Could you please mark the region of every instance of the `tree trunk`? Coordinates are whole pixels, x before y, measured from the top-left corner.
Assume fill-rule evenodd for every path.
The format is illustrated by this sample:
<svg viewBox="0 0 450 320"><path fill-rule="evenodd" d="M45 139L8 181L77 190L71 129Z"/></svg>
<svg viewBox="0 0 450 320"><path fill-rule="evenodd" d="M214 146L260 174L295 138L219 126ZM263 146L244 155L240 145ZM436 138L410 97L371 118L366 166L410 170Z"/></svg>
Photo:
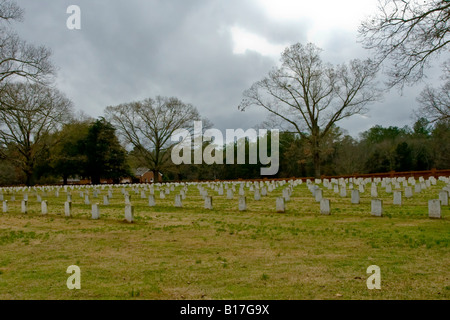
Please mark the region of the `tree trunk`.
<svg viewBox="0 0 450 320"><path fill-rule="evenodd" d="M67 185L68 183L68 177L69 176L65 175L63 177L63 185Z"/></svg>
<svg viewBox="0 0 450 320"><path fill-rule="evenodd" d="M100 184L100 176L92 176L91 178L91 182L93 185L97 185Z"/></svg>
<svg viewBox="0 0 450 320"><path fill-rule="evenodd" d="M26 180L26 184L27 186L31 186L32 184L32 172L27 171L25 172Z"/></svg>
<svg viewBox="0 0 450 320"><path fill-rule="evenodd" d="M314 153L313 157L314 169L314 176L316 179L320 179L321 175L320 155L320 154L318 150L315 150Z"/></svg>
<svg viewBox="0 0 450 320"><path fill-rule="evenodd" d="M315 126L312 131L312 138L311 145L314 169L314 178L319 179L321 175L321 167L320 146L320 140L319 142L320 128L317 126Z"/></svg>

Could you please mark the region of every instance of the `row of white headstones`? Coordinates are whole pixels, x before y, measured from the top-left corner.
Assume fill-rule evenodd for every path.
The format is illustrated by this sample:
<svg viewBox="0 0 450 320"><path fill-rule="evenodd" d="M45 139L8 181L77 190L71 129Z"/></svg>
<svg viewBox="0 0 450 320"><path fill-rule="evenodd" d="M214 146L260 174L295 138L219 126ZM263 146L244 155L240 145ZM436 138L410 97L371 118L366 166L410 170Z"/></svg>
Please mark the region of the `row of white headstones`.
<svg viewBox="0 0 450 320"><path fill-rule="evenodd" d="M92 219L100 219L99 203L90 203L90 191L94 198L98 198L102 191L107 191L107 194L103 195L103 205L107 206L114 193L114 188L120 188L125 201L125 221L134 222L134 209L129 191L132 191L142 199L148 199L148 204L151 208L156 205L155 194L159 193L160 199L164 199L176 188L181 186L179 193L175 195L175 201L174 206L179 208L183 207L182 202L186 197L189 186L195 185L204 201L204 209L213 209L213 198L208 192L215 193L219 196L226 195L226 199L233 199L238 187L239 201L238 210L243 211L247 210L246 188L253 193L253 199L258 201L278 188L282 187L282 196L276 198L276 212L286 212L286 202L290 201L291 196L295 187L304 183L301 179L293 179L288 181L284 180L249 181L205 182L146 184L133 184L126 187L122 185L74 186L16 187L0 189L0 201L3 201L3 212L8 212L8 200L4 200L4 192L11 194L11 201L15 200L16 194L22 192L23 196L21 203L21 213L27 213L28 193L35 192L37 201L41 203L41 214L48 215L48 204L46 200L42 200L41 191L45 197L48 192L55 192L55 196L59 197L62 190L67 194L67 200L64 205L64 212L66 217L71 217L72 201L72 193L79 192L79 196L84 199L84 204L92 206ZM428 213L430 218L441 218L441 206L448 206L448 201L450 190L450 178L441 176L437 179L433 177L425 179L421 176L417 182L413 177L407 178L403 177L397 178L373 178L324 179L306 180L307 186L316 202L320 202L320 214L331 215L330 200L323 197L323 189L319 186L332 190L341 197L347 197L347 188L351 193L351 204L360 204L360 193L364 193L366 189L370 184L371 200L371 216L383 216L383 202L378 198L378 187L384 188L386 193L393 193L393 204L401 206L403 193L406 198L410 198L437 183L438 179L447 185L439 191L438 199L430 199L428 203Z"/></svg>

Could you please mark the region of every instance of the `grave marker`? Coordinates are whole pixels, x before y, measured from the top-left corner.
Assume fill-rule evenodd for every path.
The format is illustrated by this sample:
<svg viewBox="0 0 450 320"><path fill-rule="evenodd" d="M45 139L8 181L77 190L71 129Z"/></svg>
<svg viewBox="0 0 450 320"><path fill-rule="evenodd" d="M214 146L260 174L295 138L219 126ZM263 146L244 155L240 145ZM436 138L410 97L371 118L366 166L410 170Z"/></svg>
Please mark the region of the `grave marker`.
<svg viewBox="0 0 450 320"><path fill-rule="evenodd" d="M328 199L323 198L320 202L320 213L324 215L330 215L331 213L330 204L330 200Z"/></svg>
<svg viewBox="0 0 450 320"><path fill-rule="evenodd" d="M92 204L92 219L96 220L100 218L100 215L99 206L96 202L95 204Z"/></svg>
<svg viewBox="0 0 450 320"><path fill-rule="evenodd" d="M66 203L65 201L64 208L65 216L67 217L71 217L71 211L72 203L68 201Z"/></svg>
<svg viewBox="0 0 450 320"><path fill-rule="evenodd" d="M205 196L204 203L204 208L207 209L212 210L213 208L212 201L212 197L210 196Z"/></svg>
<svg viewBox="0 0 450 320"><path fill-rule="evenodd" d="M132 223L134 220L134 207L130 204L126 204L125 207L125 220L130 223Z"/></svg>
<svg viewBox="0 0 450 320"><path fill-rule="evenodd" d="M428 209L429 217L431 218L440 219L441 217L441 203L439 199L428 200Z"/></svg>
<svg viewBox="0 0 450 320"><path fill-rule="evenodd" d="M277 197L276 200L276 211L279 213L284 213L285 211L285 198L283 197Z"/></svg>
<svg viewBox="0 0 450 320"><path fill-rule="evenodd" d="M41 213L44 215L48 214L48 208L47 201L45 200L41 202Z"/></svg>
<svg viewBox="0 0 450 320"><path fill-rule="evenodd" d="M240 196L239 199L239 211L246 211L247 209L246 201L246 197L244 196Z"/></svg>
<svg viewBox="0 0 450 320"><path fill-rule="evenodd" d="M371 204L371 215L379 217L381 217L383 213L382 204L382 200L376 199L372 199Z"/></svg>

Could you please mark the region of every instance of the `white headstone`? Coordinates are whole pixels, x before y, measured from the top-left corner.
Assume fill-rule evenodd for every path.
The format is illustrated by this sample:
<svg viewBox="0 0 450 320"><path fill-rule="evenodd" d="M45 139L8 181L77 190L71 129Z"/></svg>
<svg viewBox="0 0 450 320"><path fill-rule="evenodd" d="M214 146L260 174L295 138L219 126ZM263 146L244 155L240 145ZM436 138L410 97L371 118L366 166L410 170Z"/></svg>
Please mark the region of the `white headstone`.
<svg viewBox="0 0 450 320"><path fill-rule="evenodd" d="M410 186L406 186L404 192L405 198L411 198L413 196L412 187Z"/></svg>
<svg viewBox="0 0 450 320"><path fill-rule="evenodd" d="M65 216L67 217L71 217L71 211L72 203L67 201L68 202L65 202L64 206Z"/></svg>
<svg viewBox="0 0 450 320"><path fill-rule="evenodd" d="M392 185L391 184L387 184L386 187L385 191L387 192L385 193L392 193Z"/></svg>
<svg viewBox="0 0 450 320"><path fill-rule="evenodd" d="M420 183L416 183L415 186L415 193L420 193L422 189L422 187Z"/></svg>
<svg viewBox="0 0 450 320"><path fill-rule="evenodd" d="M96 220L100 218L100 215L99 206L96 202L96 204L92 204L92 219Z"/></svg>
<svg viewBox="0 0 450 320"><path fill-rule="evenodd" d="M393 204L396 205L402 205L402 192L400 191L394 191L394 195Z"/></svg>
<svg viewBox="0 0 450 320"><path fill-rule="evenodd" d="M378 193L377 186L374 184L372 184L371 189L371 197L373 198L378 197Z"/></svg>
<svg viewBox="0 0 450 320"><path fill-rule="evenodd" d="M341 185L340 192L340 197L346 197L347 195L347 193L345 185L343 185L342 187Z"/></svg>
<svg viewBox="0 0 450 320"><path fill-rule="evenodd" d="M328 199L323 198L320 202L320 213L324 215L330 215L331 213L330 204L330 200Z"/></svg>
<svg viewBox="0 0 450 320"><path fill-rule="evenodd" d="M441 203L439 199L435 199L433 200L429 200L428 203L428 207L429 217L432 218L437 218L437 219L441 218Z"/></svg>
<svg viewBox="0 0 450 320"><path fill-rule="evenodd" d="M254 200L259 201L261 200L261 196L259 188L255 188L254 191Z"/></svg>
<svg viewBox="0 0 450 320"><path fill-rule="evenodd" d="M400 191L394 191L394 204L397 205L401 206L402 204L402 192Z"/></svg>
<svg viewBox="0 0 450 320"><path fill-rule="evenodd" d="M175 207L177 207L181 208L182 206L182 202L181 195L177 194L176 196L175 194Z"/></svg>
<svg viewBox="0 0 450 320"><path fill-rule="evenodd" d="M150 207L154 207L156 205L155 198L153 194L150 194L148 198L148 202Z"/></svg>
<svg viewBox="0 0 450 320"><path fill-rule="evenodd" d="M339 193L339 187L336 183L333 188L333 192L335 193Z"/></svg>
<svg viewBox="0 0 450 320"><path fill-rule="evenodd" d="M205 196L204 201L205 201L204 204L204 208L207 209L211 209L209 210L213 209L212 201L212 197L210 196Z"/></svg>
<svg viewBox="0 0 450 320"><path fill-rule="evenodd" d="M382 200L376 199L372 199L371 204L371 215L381 217L383 213L382 202Z"/></svg>
<svg viewBox="0 0 450 320"><path fill-rule="evenodd" d="M285 211L285 198L283 197L277 197L276 200L276 211L279 213L284 213Z"/></svg>
<svg viewBox="0 0 450 320"><path fill-rule="evenodd" d="M283 199L284 197L285 201L290 201L290 192L288 191L291 191L287 188L284 188L282 191Z"/></svg>
<svg viewBox="0 0 450 320"><path fill-rule="evenodd" d="M27 212L27 200L22 200L21 203L21 212L26 214Z"/></svg>
<svg viewBox="0 0 450 320"><path fill-rule="evenodd" d="M261 196L267 196L267 188L264 186L260 188L261 194Z"/></svg>
<svg viewBox="0 0 450 320"><path fill-rule="evenodd" d="M449 204L449 202L448 197L449 199L449 194L446 190L442 190L441 192L440 190L439 197L440 202L441 200L441 205L446 206L450 205Z"/></svg>
<svg viewBox="0 0 450 320"><path fill-rule="evenodd" d="M134 220L134 207L130 204L126 204L125 207L125 220L130 223L132 223Z"/></svg>
<svg viewBox="0 0 450 320"><path fill-rule="evenodd" d="M41 213L44 215L48 214L48 208L47 201L45 200L41 202Z"/></svg>
<svg viewBox="0 0 450 320"><path fill-rule="evenodd" d="M3 203L3 213L9 212L8 211L8 200L4 200Z"/></svg>
<svg viewBox="0 0 450 320"><path fill-rule="evenodd" d="M359 204L360 202L360 193L358 189L353 189L351 192L351 203L354 204Z"/></svg>
<svg viewBox="0 0 450 320"><path fill-rule="evenodd" d="M246 201L246 197L244 196L240 196L239 199L239 211L243 211L247 210Z"/></svg>
<svg viewBox="0 0 450 320"><path fill-rule="evenodd" d="M314 196L315 196L315 200L316 202L320 202L321 201L323 197L323 193L322 189L315 189Z"/></svg>

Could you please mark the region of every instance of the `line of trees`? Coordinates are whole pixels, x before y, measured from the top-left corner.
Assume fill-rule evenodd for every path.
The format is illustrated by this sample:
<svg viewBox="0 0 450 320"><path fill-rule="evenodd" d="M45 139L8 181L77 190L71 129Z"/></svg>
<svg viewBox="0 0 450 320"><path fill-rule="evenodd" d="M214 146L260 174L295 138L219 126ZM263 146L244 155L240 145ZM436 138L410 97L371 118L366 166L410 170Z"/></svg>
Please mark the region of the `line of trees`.
<svg viewBox="0 0 450 320"><path fill-rule="evenodd" d="M440 121L432 125L428 120L422 118L414 122L412 126L398 127L393 126L387 127L375 126L366 131L361 133L357 139L350 136L341 128L334 126L323 142L320 149L321 167L321 174L330 176L366 173L378 173L394 171L415 171L450 168L450 123L446 121ZM279 171L275 177L279 178L302 177L314 177L316 168L311 152L310 141L294 132L280 132L280 158ZM248 179L263 178L260 174L260 164L250 164L244 164L222 165L218 164L208 165L181 165L172 167L167 173L168 178L176 180L229 179ZM248 156L251 142L247 140L245 149ZM224 147L225 149L231 147L237 149L237 144Z"/></svg>
<svg viewBox="0 0 450 320"><path fill-rule="evenodd" d="M375 126L354 139L337 126L340 120L369 111L367 106L381 98L381 90L376 80L378 70L388 70L388 88L416 83L423 78L424 71L431 59L441 53L449 53L448 23L450 8L448 1L434 0L424 4L405 0L383 0L378 13L361 24L359 31L365 47L374 52L373 59L360 60L355 59L338 66L322 61L320 48L311 43L305 45L298 43L289 47L282 53L280 66L271 70L268 75L245 91L238 109L244 111L251 106L269 111L269 129L280 128L280 168L276 177L336 175L343 174L438 169L450 168L450 61L443 64L442 86L438 88L427 86L418 97L417 121L409 128ZM207 119L203 119L195 107L175 97L158 97L106 107L105 116L98 119L75 115L73 104L65 95L54 87L55 69L50 59L51 51L44 47L35 47L20 39L11 28L11 21L21 21L24 13L14 1L2 0L0 4L0 185L66 182L72 177L83 177L95 184L106 178L118 183L122 177L133 177L133 169L144 166L153 172L155 177L160 173L168 180L260 178L260 164L218 164L174 165L170 157L174 142L170 139L176 130L193 128L193 122L202 120L204 130L212 125ZM222 146L225 150L239 147L236 143ZM246 150L250 149L253 142L246 140ZM203 148L209 148L212 142L203 143Z"/></svg>

